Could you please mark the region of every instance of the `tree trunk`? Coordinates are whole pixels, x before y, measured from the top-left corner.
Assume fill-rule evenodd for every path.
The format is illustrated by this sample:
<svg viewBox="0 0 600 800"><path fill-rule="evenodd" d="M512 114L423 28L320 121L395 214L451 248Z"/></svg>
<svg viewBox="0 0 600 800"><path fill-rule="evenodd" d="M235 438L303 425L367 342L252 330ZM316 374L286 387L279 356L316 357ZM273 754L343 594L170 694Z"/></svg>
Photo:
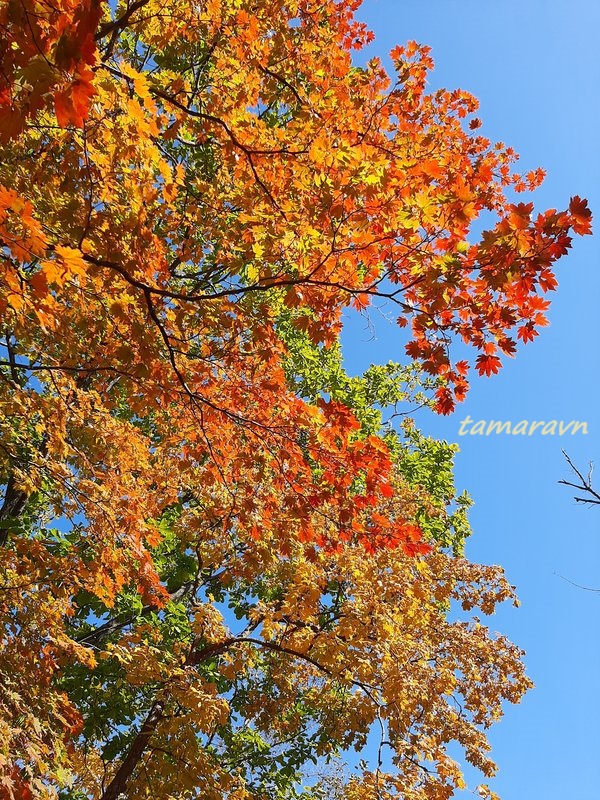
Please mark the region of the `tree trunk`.
<svg viewBox="0 0 600 800"><path fill-rule="evenodd" d="M25 506L27 499L26 493L21 490L16 488L13 474L11 473L8 480L3 503L0 509L0 520L16 519L20 516ZM2 529L0 532L0 546L5 547L8 541L9 533L9 529Z"/></svg>
<svg viewBox="0 0 600 800"><path fill-rule="evenodd" d="M149 741L155 730L158 723L162 717L164 706L163 700L156 700L151 708L149 713L127 754L112 780L101 796L101 800L117 800L121 797L127 797L126 788L129 780L146 749Z"/></svg>

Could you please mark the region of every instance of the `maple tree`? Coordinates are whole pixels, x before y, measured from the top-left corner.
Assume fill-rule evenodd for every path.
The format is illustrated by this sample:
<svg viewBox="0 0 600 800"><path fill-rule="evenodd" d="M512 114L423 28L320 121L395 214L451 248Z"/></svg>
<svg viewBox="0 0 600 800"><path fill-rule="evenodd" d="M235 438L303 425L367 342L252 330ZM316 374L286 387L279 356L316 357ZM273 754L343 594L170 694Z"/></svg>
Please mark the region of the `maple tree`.
<svg viewBox="0 0 600 800"><path fill-rule="evenodd" d="M403 402L422 383L433 390L437 410L447 414L468 389L469 362L451 360L453 337L471 346L479 374L497 373L501 357L538 334L555 280L552 265L570 247L570 233L588 234L592 215L577 196L566 211L532 215L533 205L512 203L509 192L536 187L543 174L513 175L514 152L477 134L476 100L463 91L425 92L430 51L413 43L392 52L397 77L391 82L377 58L358 68L350 57L371 35L353 16L359 3L305 0L137 0L131 3L13 0L0 4L0 325L0 480L5 488L1 510L0 791L10 798L151 796L237 798L294 797L307 760L364 743L373 723L380 724L394 753L394 772L378 769L347 785L347 796L447 797L463 781L444 745L459 740L473 763L492 773L482 729L499 715L501 698L517 700L527 686L517 649L476 622L450 622L450 600L488 611L512 593L498 570L471 565L443 548L461 549L467 500L454 498L448 449L407 428L405 440L382 428L380 407ZM411 331L407 352L422 367L373 367L361 380L344 374L338 340L345 308L365 309L374 298L385 299ZM486 211L499 221L474 244L467 239L472 225Z"/></svg>

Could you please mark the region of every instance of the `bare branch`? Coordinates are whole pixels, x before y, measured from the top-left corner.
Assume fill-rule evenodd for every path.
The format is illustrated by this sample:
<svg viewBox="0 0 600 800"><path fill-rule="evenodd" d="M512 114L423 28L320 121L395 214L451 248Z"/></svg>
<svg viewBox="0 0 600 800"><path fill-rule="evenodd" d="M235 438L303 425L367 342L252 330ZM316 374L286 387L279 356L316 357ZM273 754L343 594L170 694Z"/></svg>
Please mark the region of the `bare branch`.
<svg viewBox="0 0 600 800"><path fill-rule="evenodd" d="M593 463L590 462L588 473L586 478L582 473L575 465L567 453L563 450L563 454L568 464L579 480L579 483L576 483L562 479L558 483L574 488L579 491L583 492L585 496L574 496L575 502L593 505L600 505L600 494L593 487L592 483Z"/></svg>

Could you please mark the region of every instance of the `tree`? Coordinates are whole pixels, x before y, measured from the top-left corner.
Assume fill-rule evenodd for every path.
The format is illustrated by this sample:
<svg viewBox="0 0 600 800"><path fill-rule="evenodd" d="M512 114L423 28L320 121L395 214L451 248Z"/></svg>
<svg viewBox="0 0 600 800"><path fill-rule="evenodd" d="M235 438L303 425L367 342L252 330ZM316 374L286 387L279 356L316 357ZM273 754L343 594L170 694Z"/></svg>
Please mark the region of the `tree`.
<svg viewBox="0 0 600 800"><path fill-rule="evenodd" d="M536 187L543 174L512 175L513 151L477 135L476 100L462 91L424 93L430 51L413 43L393 51L397 79L391 83L377 59L356 68L350 54L371 36L352 16L358 3L271 0L254 4L233 0L142 0L114 7L96 2L26 0L1 4L0 142L1 332L0 430L2 598L0 763L7 797L191 796L241 798L294 797L307 759L362 743L376 721L394 753L395 771L386 778L382 765L347 788L348 796L447 797L462 778L444 750L447 740L460 740L472 762L491 772L481 728L499 715L501 698L517 700L528 684L514 646L490 636L478 622L451 622L447 613L451 598L487 611L512 592L498 570L478 567L444 551L464 539L466 499L455 499L448 448L406 428L406 440L381 427L379 407L402 402L419 378L415 368L375 367L361 380L344 375L337 342L343 309L385 299L412 332L406 353L422 364L438 410L447 414L467 390L468 361L452 362L449 344L456 336L476 350L476 371L489 375L545 322L546 292L555 287L552 265L570 247L570 232L589 233L591 212L577 196L565 212L550 211L533 218L531 204L512 204L506 192ZM476 244L467 241L471 224L486 210L499 220Z"/></svg>

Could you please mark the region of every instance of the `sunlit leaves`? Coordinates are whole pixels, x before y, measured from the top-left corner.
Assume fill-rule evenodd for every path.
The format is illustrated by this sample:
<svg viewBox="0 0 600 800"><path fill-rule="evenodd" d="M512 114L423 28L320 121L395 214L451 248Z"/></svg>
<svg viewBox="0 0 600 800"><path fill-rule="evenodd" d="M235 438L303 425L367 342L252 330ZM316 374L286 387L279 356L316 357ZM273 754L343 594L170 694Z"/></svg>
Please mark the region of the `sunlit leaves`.
<svg viewBox="0 0 600 800"><path fill-rule="evenodd" d="M81 127L89 112L90 100L94 93L92 67L96 62L96 47L94 36L102 11L102 0L86 0L80 3L69 0L52 3L43 0L2 3L0 18L4 45L2 51L2 74L0 80L0 142L10 141L21 133L29 116L53 104L58 124L64 127L71 124Z"/></svg>

